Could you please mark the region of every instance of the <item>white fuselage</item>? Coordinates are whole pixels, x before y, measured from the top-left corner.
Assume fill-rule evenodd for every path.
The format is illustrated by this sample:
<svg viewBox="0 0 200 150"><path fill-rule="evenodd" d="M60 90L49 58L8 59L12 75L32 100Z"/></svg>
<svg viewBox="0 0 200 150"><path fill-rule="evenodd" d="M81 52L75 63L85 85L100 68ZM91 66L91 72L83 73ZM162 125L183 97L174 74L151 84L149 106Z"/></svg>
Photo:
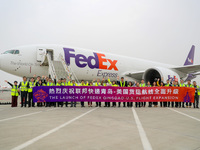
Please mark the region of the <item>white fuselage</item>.
<svg viewBox="0 0 200 150"><path fill-rule="evenodd" d="M107 53L88 50L77 48L73 48L68 46L52 45L37 45L39 46L33 45L35 46L27 46L17 47L10 50L19 50L19 54L0 54L0 69L11 74L19 76L23 76L32 77L33 75L48 76L48 66L40 66L41 62L38 60L40 56L45 55L46 51L50 50L53 51L53 59L58 61L60 53L64 57L67 63L70 63L70 65L78 79L90 80L99 78L99 79L108 77L109 75L111 79L116 79L117 76L124 76L126 73L143 71L153 67L162 67L166 68L175 67L172 65L164 64L156 62L150 61L134 58ZM68 56L64 52L64 48L68 49L72 49L72 51L67 51ZM43 53L39 54L39 50L44 49ZM132 80L131 78L128 79Z"/></svg>

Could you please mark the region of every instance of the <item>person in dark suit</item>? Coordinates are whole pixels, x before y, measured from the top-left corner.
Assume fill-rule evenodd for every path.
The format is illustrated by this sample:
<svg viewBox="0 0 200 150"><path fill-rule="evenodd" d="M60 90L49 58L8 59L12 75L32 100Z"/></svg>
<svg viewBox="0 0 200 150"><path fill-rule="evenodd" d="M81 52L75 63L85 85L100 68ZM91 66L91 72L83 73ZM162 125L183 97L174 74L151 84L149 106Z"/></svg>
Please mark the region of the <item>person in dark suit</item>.
<svg viewBox="0 0 200 150"><path fill-rule="evenodd" d="M127 87L128 83L127 85L127 81L124 80L124 77L121 77L121 80L119 82L119 77L117 77L117 81L118 79L117 83L119 86L120 87ZM123 107L126 107L126 103L124 101L123 103ZM120 107L121 103L122 102L118 102L118 107Z"/></svg>

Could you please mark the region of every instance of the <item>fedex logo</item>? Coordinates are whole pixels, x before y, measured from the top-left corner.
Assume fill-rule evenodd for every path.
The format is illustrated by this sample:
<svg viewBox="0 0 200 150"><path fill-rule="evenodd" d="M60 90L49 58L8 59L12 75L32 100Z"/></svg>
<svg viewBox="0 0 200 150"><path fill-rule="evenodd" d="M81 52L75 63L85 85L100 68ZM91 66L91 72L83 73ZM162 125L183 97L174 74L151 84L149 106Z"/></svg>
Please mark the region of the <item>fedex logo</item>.
<svg viewBox="0 0 200 150"><path fill-rule="evenodd" d="M106 59L104 54L98 53L92 53L95 55L93 56L86 57L85 55L81 54L74 54L75 50L74 49L66 48L62 48L64 49L65 59L66 63L69 64L70 64L70 58L74 58L75 60L75 62L78 67L83 68L87 66L88 64L88 67L92 69L96 68L101 69L110 70L114 69L114 70L118 71L118 69L116 65L117 61L117 60ZM108 62L110 63L110 65L106 65L103 63L105 63Z"/></svg>
<svg viewBox="0 0 200 150"><path fill-rule="evenodd" d="M170 80L174 81L178 81L178 78L176 76L170 77L172 76L168 75L168 80L172 79Z"/></svg>
<svg viewBox="0 0 200 150"><path fill-rule="evenodd" d="M188 61L191 63L193 63L193 60L188 58Z"/></svg>

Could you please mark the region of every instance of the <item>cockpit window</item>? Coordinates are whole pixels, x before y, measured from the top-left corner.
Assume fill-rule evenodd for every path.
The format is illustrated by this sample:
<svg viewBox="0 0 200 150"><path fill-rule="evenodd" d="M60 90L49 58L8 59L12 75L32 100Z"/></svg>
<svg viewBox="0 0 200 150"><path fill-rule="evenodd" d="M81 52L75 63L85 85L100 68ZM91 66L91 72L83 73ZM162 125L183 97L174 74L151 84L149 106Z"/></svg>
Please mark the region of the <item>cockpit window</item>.
<svg viewBox="0 0 200 150"><path fill-rule="evenodd" d="M19 54L19 50L8 50L3 53L4 54Z"/></svg>
<svg viewBox="0 0 200 150"><path fill-rule="evenodd" d="M15 54L19 54L19 50L15 50Z"/></svg>

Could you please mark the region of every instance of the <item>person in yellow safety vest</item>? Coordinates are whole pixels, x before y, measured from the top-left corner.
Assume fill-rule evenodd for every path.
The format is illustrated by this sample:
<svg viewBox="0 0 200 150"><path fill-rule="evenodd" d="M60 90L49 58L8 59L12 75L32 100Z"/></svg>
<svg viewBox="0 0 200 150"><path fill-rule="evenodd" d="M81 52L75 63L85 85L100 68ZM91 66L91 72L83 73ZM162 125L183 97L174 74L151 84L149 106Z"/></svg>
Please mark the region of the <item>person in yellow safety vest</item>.
<svg viewBox="0 0 200 150"><path fill-rule="evenodd" d="M32 77L29 83L28 90L28 107L31 107L31 103L33 108L34 106L35 108L35 103L33 101L33 87L37 86L36 85L33 77Z"/></svg>
<svg viewBox="0 0 200 150"><path fill-rule="evenodd" d="M20 81L19 88L21 87L21 107L24 107L22 106L26 107L27 101L28 85L29 87L28 82L26 76L25 77L24 75L23 80L21 83Z"/></svg>
<svg viewBox="0 0 200 150"><path fill-rule="evenodd" d="M147 85L144 83L144 79L142 79L140 84L139 87L145 87ZM145 107L146 106L146 102L141 102L141 107Z"/></svg>
<svg viewBox="0 0 200 150"><path fill-rule="evenodd" d="M47 77L46 77L44 81L45 85L48 86L54 86L54 83L52 79ZM46 106L44 107L49 107L53 106L54 103L52 102L46 102Z"/></svg>
<svg viewBox="0 0 200 150"><path fill-rule="evenodd" d="M179 87L186 87L185 83L184 85L184 80L182 78L180 81ZM185 108L184 104L184 100L182 103L182 107ZM179 107L181 107L181 102L179 102Z"/></svg>
<svg viewBox="0 0 200 150"><path fill-rule="evenodd" d="M124 81L124 77L121 77L121 80L119 82L119 77L117 77L117 83L119 86L120 87L127 87L127 81ZM126 103L124 101L123 103L123 107L126 107ZM121 103L122 102L118 102L118 107L120 107Z"/></svg>
<svg viewBox="0 0 200 150"><path fill-rule="evenodd" d="M17 107L17 100L19 95L19 91L18 87L20 87L16 84L19 82L15 81L14 80L14 84L12 84L6 80L4 81L9 84L12 88L11 90L12 102L11 107Z"/></svg>
<svg viewBox="0 0 200 150"><path fill-rule="evenodd" d="M61 81L63 80L59 79L58 78L58 83L57 81L56 86L63 86L62 82ZM57 107L61 107L59 106L63 107L63 102L57 102ZM56 104L55 102L54 107Z"/></svg>
<svg viewBox="0 0 200 150"><path fill-rule="evenodd" d="M69 85L72 86L78 86L78 84L74 81L76 80L72 80L71 84ZM76 106L76 101L71 101L71 107L73 107L73 104L75 108Z"/></svg>
<svg viewBox="0 0 200 150"><path fill-rule="evenodd" d="M68 84L66 78L64 78L62 84L62 86L68 86ZM65 104L66 107L68 107L68 101L66 101Z"/></svg>
<svg viewBox="0 0 200 150"><path fill-rule="evenodd" d="M133 106L133 102L127 102L127 107L132 107ZM133 83L130 81L129 80L127 88L128 87L133 87Z"/></svg>
<svg viewBox="0 0 200 150"><path fill-rule="evenodd" d="M113 88L114 87L118 87L118 86L114 80L112 83ZM112 107L116 107L116 102L112 102Z"/></svg>
<svg viewBox="0 0 200 150"><path fill-rule="evenodd" d="M164 87L164 82L162 80L161 83L159 77L157 81L157 86L160 87ZM160 106L161 108L164 104L164 102L160 102ZM159 83L160 83L160 84L159 85Z"/></svg>
<svg viewBox="0 0 200 150"><path fill-rule="evenodd" d="M178 83L177 85L176 81L172 81L172 87L178 87ZM171 102L171 106L173 109L174 106L174 101ZM177 105L175 102L176 105L175 106Z"/></svg>
<svg viewBox="0 0 200 150"><path fill-rule="evenodd" d="M64 86L68 86L68 84L66 78L64 78L63 82Z"/></svg>
<svg viewBox="0 0 200 150"><path fill-rule="evenodd" d="M146 87L151 87L151 85L150 81L148 81ZM152 107L152 102L147 103L149 104L148 107Z"/></svg>
<svg viewBox="0 0 200 150"><path fill-rule="evenodd" d="M81 84L78 86L88 86L88 82L85 84L84 80L81 80ZM81 101L81 107L86 107L84 105L84 101Z"/></svg>
<svg viewBox="0 0 200 150"><path fill-rule="evenodd" d="M195 89L195 94L193 107L196 108L200 109L199 108L199 101L200 89L196 82L197 81L193 81L193 86Z"/></svg>
<svg viewBox="0 0 200 150"><path fill-rule="evenodd" d="M193 88L193 85L191 84L191 80L188 80L187 83L186 87L190 87ZM189 108L187 107L191 108L191 104L192 106L191 102L188 103L187 101L186 103L186 108Z"/></svg>
<svg viewBox="0 0 200 150"><path fill-rule="evenodd" d="M165 85L167 87L171 86L170 81L168 78ZM167 103L167 107L170 107L170 102L165 102Z"/></svg>
<svg viewBox="0 0 200 150"><path fill-rule="evenodd" d="M108 80L108 85L112 86L112 84L109 77L108 76L107 82Z"/></svg>
<svg viewBox="0 0 200 150"><path fill-rule="evenodd" d="M40 75L39 77L38 75L37 78L36 77L35 81L36 86L41 79Z"/></svg>
<svg viewBox="0 0 200 150"><path fill-rule="evenodd" d="M104 80L104 77L102 80L102 86L108 86L109 85L108 80ZM107 102L106 100L104 108L105 107L110 107L110 102ZM105 81L105 82L104 83L104 81Z"/></svg>
<svg viewBox="0 0 200 150"><path fill-rule="evenodd" d="M92 101L88 101L88 107L92 107ZM88 86L93 86L93 83L91 81Z"/></svg>
<svg viewBox="0 0 200 150"><path fill-rule="evenodd" d="M92 82L93 82L93 86L102 86L100 80L101 79L97 79L97 82L95 82L95 78ZM101 107L101 102L96 102L96 106L94 107Z"/></svg>

